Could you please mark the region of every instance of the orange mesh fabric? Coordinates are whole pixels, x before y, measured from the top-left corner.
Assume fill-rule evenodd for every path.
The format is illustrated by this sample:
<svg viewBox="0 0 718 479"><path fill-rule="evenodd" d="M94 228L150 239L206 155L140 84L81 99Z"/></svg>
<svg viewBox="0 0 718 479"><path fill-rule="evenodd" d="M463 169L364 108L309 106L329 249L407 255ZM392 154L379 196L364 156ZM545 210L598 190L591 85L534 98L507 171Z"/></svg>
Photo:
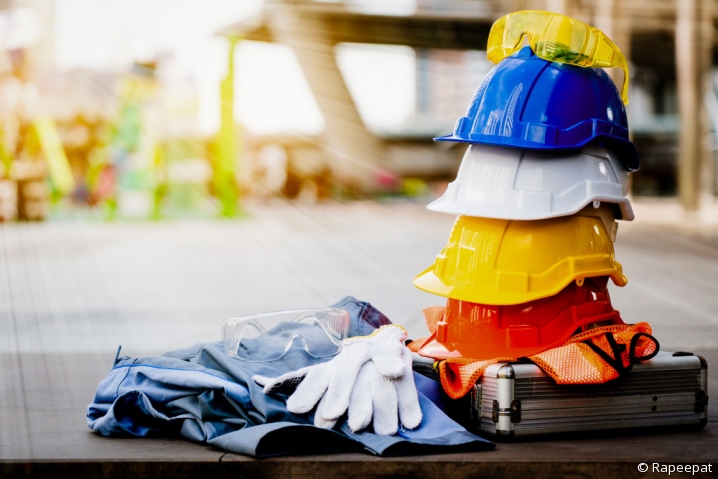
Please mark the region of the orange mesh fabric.
<svg viewBox="0 0 718 479"><path fill-rule="evenodd" d="M442 387L449 397L453 399L457 399L465 395L481 377L485 369L492 364L499 362L516 360L513 358L504 358L506 357L480 361L475 361L471 359L461 358L454 358L441 361L438 364Z"/></svg>
<svg viewBox="0 0 718 479"><path fill-rule="evenodd" d="M422 310L428 329L432 333L436 330L438 322L443 319L445 311L445 306L433 306L425 308ZM427 337L413 341L407 345L410 350L418 353L419 349L431 338Z"/></svg>
<svg viewBox="0 0 718 479"><path fill-rule="evenodd" d="M445 312L445 306L433 306L422 309L424 315L427 326L430 332L434 332L437 327L437 323L443 319Z"/></svg>
<svg viewBox="0 0 718 479"><path fill-rule="evenodd" d="M560 384L597 384L606 382L628 372L636 361L649 359L657 353L659 348L658 342L649 334L653 331L648 323L643 322L632 325L621 325L598 328L574 336L563 346L545 351L529 358Z"/></svg>
<svg viewBox="0 0 718 479"><path fill-rule="evenodd" d="M574 335L563 345L529 357L536 364L559 384L597 384L604 383L628 372L636 361L650 359L659 351L659 343L651 336L652 330L648 323L643 322L632 325L613 325L596 328ZM438 367L443 388L449 397L456 399L465 395L479 379L488 366L497 362L512 361L517 358L503 357L479 361L469 358L451 358L439 362ZM424 309L427 325L432 333L443 314L443 306ZM424 338L413 342L408 346L414 351L418 351L429 338Z"/></svg>
<svg viewBox="0 0 718 479"><path fill-rule="evenodd" d="M605 382L612 378L615 371L609 366L585 344L575 343L551 349L530 358L537 365L560 384L593 384Z"/></svg>

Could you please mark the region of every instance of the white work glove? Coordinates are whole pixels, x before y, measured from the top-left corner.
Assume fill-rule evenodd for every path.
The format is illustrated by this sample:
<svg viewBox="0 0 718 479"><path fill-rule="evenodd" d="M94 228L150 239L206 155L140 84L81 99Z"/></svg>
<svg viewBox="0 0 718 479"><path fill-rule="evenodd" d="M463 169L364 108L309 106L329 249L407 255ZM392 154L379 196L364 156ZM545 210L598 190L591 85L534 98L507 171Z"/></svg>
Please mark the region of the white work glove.
<svg viewBox="0 0 718 479"><path fill-rule="evenodd" d="M274 379L254 375L253 380L264 387L263 392L269 393L301 381L295 392L287 399L287 409L291 412L299 414L308 412L317 404L314 423L317 427L332 428L339 417L347 411L360 370L369 362L370 368L363 376L362 382L356 385L364 389L374 387L378 395L383 388L393 393L394 398L406 398L406 394L397 397L397 389L388 388L388 382L409 376L410 383L401 381L402 389L407 384L413 386L410 352L408 363L404 355L409 350L403 345L406 338L406 330L398 325L386 325L377 330L369 336L349 338L345 341L341 352L330 361L291 372ZM422 418L419 409L417 422L415 409L409 408L413 413L408 416L406 427L416 427ZM357 420L357 424L368 423L366 419L367 412L354 415L363 419ZM357 399L358 403L362 405L357 411L367 410L366 401ZM387 408L378 408L380 416ZM397 412L397 406L393 406L394 416ZM381 377L385 382L377 380L376 376ZM392 394L387 393L390 402ZM381 396L374 396L378 402ZM414 396L417 391L413 388Z"/></svg>
<svg viewBox="0 0 718 479"><path fill-rule="evenodd" d="M396 435L400 422L406 429L414 429L421 423L422 415L412 370L412 354L406 346L402 353L402 358L408 371L401 378L390 379L380 374L372 362L365 363L358 375L351 397L348 409L348 426L355 432L366 428L371 421L375 433L381 435ZM322 414L319 406L316 414Z"/></svg>

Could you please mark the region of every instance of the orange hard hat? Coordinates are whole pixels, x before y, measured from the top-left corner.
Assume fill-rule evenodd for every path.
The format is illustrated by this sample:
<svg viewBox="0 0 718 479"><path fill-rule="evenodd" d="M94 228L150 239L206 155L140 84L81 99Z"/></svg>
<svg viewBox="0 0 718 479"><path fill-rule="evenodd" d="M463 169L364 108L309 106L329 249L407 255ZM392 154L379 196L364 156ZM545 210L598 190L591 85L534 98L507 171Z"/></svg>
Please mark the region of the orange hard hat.
<svg viewBox="0 0 718 479"><path fill-rule="evenodd" d="M448 298L444 317L437 325L435 332L419 351L420 355L437 359L466 358L481 360L502 357L516 358L533 355L565 343L575 332L599 326L624 324L619 313L612 307L607 287L608 277L604 276L573 282L556 295L520 304L503 306L479 304Z"/></svg>

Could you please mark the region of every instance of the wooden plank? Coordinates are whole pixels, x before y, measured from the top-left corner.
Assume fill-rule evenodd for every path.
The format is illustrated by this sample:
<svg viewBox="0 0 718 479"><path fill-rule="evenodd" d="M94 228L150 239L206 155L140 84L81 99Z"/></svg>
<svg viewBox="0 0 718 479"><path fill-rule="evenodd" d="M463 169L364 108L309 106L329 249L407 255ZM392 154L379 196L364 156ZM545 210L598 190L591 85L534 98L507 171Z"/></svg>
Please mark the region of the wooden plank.
<svg viewBox="0 0 718 479"><path fill-rule="evenodd" d="M75 371L65 389L74 392L64 397L62 402L34 406L24 425L21 406L7 400L12 396L0 391L0 412L3 426L0 430L0 475L33 474L48 477L133 477L188 476L190 471L204 471L220 462L226 474L253 473L253 477L270 477L300 475L336 476L349 468L354 470L352 477L388 477L401 468L416 477L475 477L477 471L497 471L514 476L533 471L540 477L554 477L558 470L589 477L604 477L609 464L615 463L618 478L635 469L637 462L714 463L718 458L718 421L711 421L704 432L645 436L595 434L551 441L552 455L545 455L546 441L532 441L514 444L499 444L495 451L485 453L438 455L395 458L378 458L364 454L317 455L256 460L176 439L128 439L106 438L91 433L85 424L84 412L98 382L105 374L113 355L79 354L49 355L43 358L29 353L21 356L26 363L55 365L47 372ZM718 395L718 370L709 368L709 396ZM40 392L43 377L26 374L29 390ZM29 431L33 443L18 442L16 433ZM718 351L701 351L712 365L718 360ZM595 455L596 449L604 451L598 461ZM0 364L6 365L6 355L0 355ZM61 388L59 384L53 383L52 388Z"/></svg>
<svg viewBox="0 0 718 479"><path fill-rule="evenodd" d="M6 229L4 249L13 251L13 258L2 266L13 282L0 293L16 302L3 302L3 312L16 314L24 329L21 338L11 333L14 322L2 321L4 351L67 352L105 352L121 344L148 352L170 349L195 339L219 339L221 320L232 315L280 308L323 306L349 294L372 302L390 317L407 326L414 337L427 333L420 310L424 307L443 303L443 298L418 291L411 283L414 276L431 264L444 245L454 220L453 216L427 212L417 205L331 204L313 207L290 204L250 206L251 218L228 223L170 224L159 225L137 222L110 225L86 224L51 224ZM677 314L697 324L709 325L717 303L711 292L718 289L716 249L680 233L662 234L660 229L636 229L625 223L619 230L617 254L632 282L625 288L612 288L612 295L629 322L646 314L641 308L651 304L652 322L669 324Z"/></svg>
<svg viewBox="0 0 718 479"><path fill-rule="evenodd" d="M196 341L219 340L221 320L228 315L292 307L321 306L348 294L371 302L416 337L427 335L420 308L444 302L443 298L419 291L411 285L412 277L429 265L445 244L455 217L427 211L422 204L400 201L393 203L328 203L312 206L288 202L248 204L249 218L234 221L89 223L69 221L28 225L0 224L0 476L25 471L49 475L178 475L193 471L216 475L220 457L227 473L340 473L347 470L388 475L400 469L419 477L441 472L460 478L480 471L536 472L538 477L559 471L599 475L613 462L619 477L635 469L637 447L642 451L641 461L662 460L717 462L718 423L712 422L703 433L575 439L551 441L553 455L545 456L546 442L500 445L496 452L379 460L362 454L284 458L260 462L178 440L116 440L97 437L86 427L84 414L96 386L109 370L118 342L129 355L155 354ZM613 303L627 322L648 321L665 350L701 348L711 364L718 360L718 232L708 229L694 234L682 227L643 224L621 222L615 252L631 282L624 288L610 287ZM717 368L709 368L709 396L718 396ZM608 450L601 462L586 461L587 451Z"/></svg>

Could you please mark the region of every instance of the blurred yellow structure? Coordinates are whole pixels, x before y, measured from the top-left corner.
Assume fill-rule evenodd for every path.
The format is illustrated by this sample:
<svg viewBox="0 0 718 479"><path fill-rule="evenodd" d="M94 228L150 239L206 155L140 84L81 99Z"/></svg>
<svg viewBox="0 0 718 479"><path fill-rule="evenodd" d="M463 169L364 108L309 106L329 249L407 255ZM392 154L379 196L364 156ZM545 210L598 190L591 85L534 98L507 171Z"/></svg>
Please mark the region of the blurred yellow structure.
<svg viewBox="0 0 718 479"><path fill-rule="evenodd" d="M52 118L48 116L41 116L32 121L48 166L50 179L55 189L59 195L66 195L72 192L75 186L75 183L67 157L63 148L56 124Z"/></svg>
<svg viewBox="0 0 718 479"><path fill-rule="evenodd" d="M216 138L216 154L213 160L214 173L213 178L214 190L221 202L221 215L225 217L233 217L237 213L238 191L236 176L239 150L240 132L234 120L234 87L235 49L240 37L230 36L229 41L227 75L221 80L220 91L221 104L220 106L221 118L219 131Z"/></svg>

